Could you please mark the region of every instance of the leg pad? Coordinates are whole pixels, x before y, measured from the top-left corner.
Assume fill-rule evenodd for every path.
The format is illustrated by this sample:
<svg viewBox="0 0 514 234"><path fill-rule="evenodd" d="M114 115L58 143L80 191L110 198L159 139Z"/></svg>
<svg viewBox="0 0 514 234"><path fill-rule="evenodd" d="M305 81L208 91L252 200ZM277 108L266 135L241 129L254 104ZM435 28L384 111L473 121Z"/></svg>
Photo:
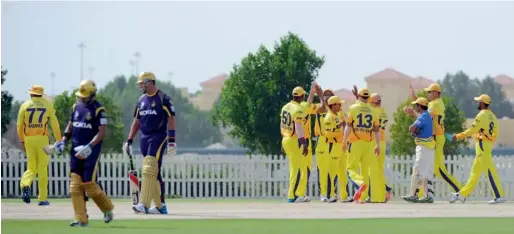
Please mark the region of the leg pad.
<svg viewBox="0 0 514 234"><path fill-rule="evenodd" d="M83 186L86 192L93 200L102 212L106 212L111 211L113 210L114 206L111 201L95 181L92 182L83 184Z"/></svg>
<svg viewBox="0 0 514 234"><path fill-rule="evenodd" d="M86 216L86 205L85 203L83 191L81 187L82 183L82 179L80 175L73 173L71 174L70 193L72 200L73 207L75 215L75 220L79 221L83 223L87 224L88 220Z"/></svg>
<svg viewBox="0 0 514 234"><path fill-rule="evenodd" d="M142 176L141 197L140 202L147 208L151 207L150 206L153 199L156 203L157 207L161 207L159 195L158 190L158 186L157 176L159 171L158 168L158 162L156 158L151 156L146 156L143 160L142 172Z"/></svg>

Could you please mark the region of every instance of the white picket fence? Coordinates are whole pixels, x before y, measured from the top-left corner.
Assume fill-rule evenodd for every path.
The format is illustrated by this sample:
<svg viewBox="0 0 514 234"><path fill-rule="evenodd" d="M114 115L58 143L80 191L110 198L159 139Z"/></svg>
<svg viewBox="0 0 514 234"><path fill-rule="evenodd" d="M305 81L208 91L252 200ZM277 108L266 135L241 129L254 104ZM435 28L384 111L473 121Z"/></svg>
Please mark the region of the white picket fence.
<svg viewBox="0 0 514 234"><path fill-rule="evenodd" d="M164 158L162 174L165 184L165 196L175 195L184 198L219 197L230 198L285 198L288 182L288 163L286 158L282 156L240 155L211 155L207 156L191 155L181 155ZM129 182L127 177L128 159L120 154L101 155L99 175L99 183L110 197L123 198L129 198ZM26 160L24 154L18 151L3 151L1 158L1 179L2 197L20 197L19 185L22 175L26 168ZM409 156L388 156L386 160L386 167L385 172L388 184L393 187L393 197L397 198L407 194L410 186L410 178L413 159ZM69 158L61 156L54 156L49 166L49 197L68 197L69 177ZM494 157L505 193L506 199L514 199L514 156L497 156ZM474 156L454 156L447 159L448 171L464 184L467 180ZM484 200L493 198L487 179L483 175L470 199L476 200ZM448 184L436 179L435 188L437 199L448 199L451 191ZM315 197L319 196L315 162L309 182L308 196ZM37 179L32 186L33 195L37 195ZM141 164L141 158L136 156L135 162L139 169ZM352 194L352 185L348 184L349 190Z"/></svg>

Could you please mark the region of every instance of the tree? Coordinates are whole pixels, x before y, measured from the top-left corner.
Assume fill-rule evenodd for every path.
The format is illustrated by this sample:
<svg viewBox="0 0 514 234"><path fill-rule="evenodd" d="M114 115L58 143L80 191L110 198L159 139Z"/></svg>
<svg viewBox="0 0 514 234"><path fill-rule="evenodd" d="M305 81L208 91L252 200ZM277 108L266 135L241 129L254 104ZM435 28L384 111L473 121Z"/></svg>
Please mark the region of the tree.
<svg viewBox="0 0 514 234"><path fill-rule="evenodd" d="M107 134L104 139L102 146L102 151L107 153L112 152L120 152L124 139L122 118L123 114L119 106L114 103L112 99L101 94L97 94L96 99L105 107L108 121L107 130ZM64 131L66 126L69 122L73 106L76 102L75 91L69 93L65 91L54 98L54 106L56 110L56 115L59 121L61 130Z"/></svg>
<svg viewBox="0 0 514 234"><path fill-rule="evenodd" d="M403 113L403 108L406 106L411 105L412 99L409 99L400 105L395 113L393 114L394 122L390 129L391 133L392 141L391 151L393 155L414 155L415 151L415 146L413 138L407 128L416 120L414 118ZM442 98L445 105L445 117L444 122L445 128L445 132L450 134L462 132L464 129L465 119L464 114L457 106L453 98L444 95ZM460 153L460 150L464 148L467 144L465 140L461 140L453 142L445 141L444 154L447 155L455 155ZM417 94L418 97L426 97L428 93L422 91Z"/></svg>
<svg viewBox="0 0 514 234"><path fill-rule="evenodd" d="M498 118L507 117L514 118L514 109L512 104L507 100L505 95L502 89L501 85L496 82L489 76L480 82L479 88L479 92L475 96L482 94L489 94L492 100L490 107L494 112ZM475 108L475 116L477 112Z"/></svg>
<svg viewBox="0 0 514 234"><path fill-rule="evenodd" d="M474 98L479 92L479 88L480 82L476 79L470 79L469 76L462 71L460 71L455 74L447 74L443 80L440 84L442 88L443 94L453 98L456 104L464 113L466 118L473 118L476 114L476 109L474 105L469 105L474 102Z"/></svg>
<svg viewBox="0 0 514 234"><path fill-rule="evenodd" d="M9 124L11 121L11 112L13 96L7 91L2 90L1 93L1 131L2 137L5 132L7 132ZM5 77L8 71L1 68L1 85L3 85L5 81Z"/></svg>
<svg viewBox="0 0 514 234"><path fill-rule="evenodd" d="M272 51L261 45L256 53L250 53L241 60L240 64L234 65L229 78L226 82L221 94L220 101L215 107L214 122L232 127L229 134L239 139L242 145L254 152L259 152L265 154L281 154L281 138L279 130L280 120L278 113L282 106L292 99L292 89L297 86L301 86L307 89L316 78L319 70L325 62L324 57L319 57L299 36L289 32L286 36L282 37L279 42L276 42Z"/></svg>
<svg viewBox="0 0 514 234"><path fill-rule="evenodd" d="M201 111L193 106L187 97L182 96L180 90L176 88L169 82L163 82L158 79L156 85L161 90L169 95L175 107L176 115L177 144L180 147L203 147L222 140L221 133L219 127L212 124L211 119L211 112L207 111ZM131 124L134 118L133 114L137 103L142 94L139 88L136 84L137 79L134 75L127 79L123 76L119 76L107 84L99 93L112 99L121 109L123 114L122 119L124 125L123 136L126 138L130 129ZM139 142L139 133L133 143L137 146Z"/></svg>

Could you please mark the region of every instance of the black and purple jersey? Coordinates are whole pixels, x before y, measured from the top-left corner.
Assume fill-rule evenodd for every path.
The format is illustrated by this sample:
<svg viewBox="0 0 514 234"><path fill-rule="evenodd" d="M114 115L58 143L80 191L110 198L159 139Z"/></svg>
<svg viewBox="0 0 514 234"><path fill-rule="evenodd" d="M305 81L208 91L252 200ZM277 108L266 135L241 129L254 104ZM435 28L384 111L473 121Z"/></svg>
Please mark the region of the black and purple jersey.
<svg viewBox="0 0 514 234"><path fill-rule="evenodd" d="M88 105L79 102L74 105L73 110L70 117L70 121L72 122L72 146L85 145L91 142L94 137L98 134L100 126L107 125L107 120L105 108L96 100L94 102Z"/></svg>
<svg viewBox="0 0 514 234"><path fill-rule="evenodd" d="M140 120L140 129L143 135L149 135L155 133L166 133L168 129L167 130L168 117L175 115L174 107L168 95L163 92L159 90L153 95L143 94L140 98L137 105L135 110L134 117Z"/></svg>

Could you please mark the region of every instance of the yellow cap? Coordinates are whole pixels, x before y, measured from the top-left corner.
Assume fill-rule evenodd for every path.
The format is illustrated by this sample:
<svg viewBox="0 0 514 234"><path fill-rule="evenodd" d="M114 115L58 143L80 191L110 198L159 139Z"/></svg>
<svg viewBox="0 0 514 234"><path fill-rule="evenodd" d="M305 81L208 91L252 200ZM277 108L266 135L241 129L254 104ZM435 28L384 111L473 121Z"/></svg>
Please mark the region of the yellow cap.
<svg viewBox="0 0 514 234"><path fill-rule="evenodd" d="M96 84L91 80L84 80L80 82L79 88L75 93L75 95L82 98L86 98L90 97L97 91Z"/></svg>
<svg viewBox="0 0 514 234"><path fill-rule="evenodd" d="M490 96L486 94L483 94L478 97L475 97L474 100L481 102L483 102L485 104L490 104L491 102L491 98Z"/></svg>
<svg viewBox="0 0 514 234"><path fill-rule="evenodd" d="M334 90L329 89L325 89L323 92L323 95L328 95L326 94L335 95L333 91Z"/></svg>
<svg viewBox="0 0 514 234"><path fill-rule="evenodd" d="M369 97L369 90L366 88L361 88L360 90L359 88L358 94L359 96L364 97Z"/></svg>
<svg viewBox="0 0 514 234"><path fill-rule="evenodd" d="M301 96L306 94L306 92L302 87L298 86L294 88L293 91L293 96Z"/></svg>
<svg viewBox="0 0 514 234"><path fill-rule="evenodd" d="M338 104L342 104L345 102L343 101L337 96L333 96L329 98L327 102L328 104L329 105Z"/></svg>
<svg viewBox="0 0 514 234"><path fill-rule="evenodd" d="M40 96L44 95L44 90L43 86L39 85L33 85L33 87L32 85L30 89L29 87L29 94L36 95L42 95Z"/></svg>
<svg viewBox="0 0 514 234"><path fill-rule="evenodd" d="M441 92L442 90L439 84L435 83L432 84L427 88L424 89L425 91L430 92L432 91Z"/></svg>
<svg viewBox="0 0 514 234"><path fill-rule="evenodd" d="M372 93L370 97L370 102L374 102L378 100L381 100L381 96L377 93Z"/></svg>
<svg viewBox="0 0 514 234"><path fill-rule="evenodd" d="M424 106L428 106L428 100L426 98L420 97L418 98L416 98L418 99L410 103L413 104L418 104Z"/></svg>
<svg viewBox="0 0 514 234"><path fill-rule="evenodd" d="M156 79L155 75L151 72L143 72L138 76L137 81L138 84L143 82L145 80L151 80L155 81Z"/></svg>

